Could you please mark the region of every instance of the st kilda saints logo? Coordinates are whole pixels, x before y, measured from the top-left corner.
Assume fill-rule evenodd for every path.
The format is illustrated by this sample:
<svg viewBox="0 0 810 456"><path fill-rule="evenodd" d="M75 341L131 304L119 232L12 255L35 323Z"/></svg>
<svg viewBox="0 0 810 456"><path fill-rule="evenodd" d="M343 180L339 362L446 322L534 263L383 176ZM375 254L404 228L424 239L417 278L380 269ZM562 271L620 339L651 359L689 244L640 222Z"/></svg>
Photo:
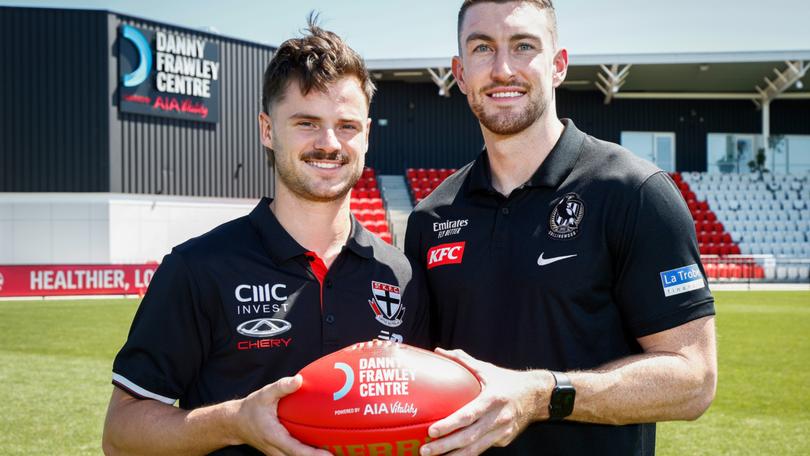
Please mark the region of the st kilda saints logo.
<svg viewBox="0 0 810 456"><path fill-rule="evenodd" d="M561 198L554 206L549 217L549 229L548 234L551 238L560 240L571 239L577 236L579 232L581 223L585 212L585 207L583 201L574 193L568 193Z"/></svg>
<svg viewBox="0 0 810 456"><path fill-rule="evenodd" d="M401 302L400 287L380 282L371 281L373 297L369 302L370 305L375 314L375 319L379 322L389 327L399 327L402 323L402 319L405 309Z"/></svg>

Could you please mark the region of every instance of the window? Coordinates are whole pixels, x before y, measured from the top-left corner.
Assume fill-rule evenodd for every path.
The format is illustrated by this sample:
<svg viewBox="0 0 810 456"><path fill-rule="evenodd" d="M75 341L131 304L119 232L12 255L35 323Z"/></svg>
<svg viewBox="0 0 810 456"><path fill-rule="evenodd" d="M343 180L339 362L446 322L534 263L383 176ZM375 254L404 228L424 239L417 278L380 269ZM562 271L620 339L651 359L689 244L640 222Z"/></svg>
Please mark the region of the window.
<svg viewBox="0 0 810 456"><path fill-rule="evenodd" d="M749 134L718 133L708 133L707 138L707 172L712 173L746 173L750 172L748 164L755 156L759 148L763 147L762 135ZM773 135L773 145L766 157L765 167L771 172L781 174L803 174L810 171L810 135L787 135L781 136Z"/></svg>
<svg viewBox="0 0 810 456"><path fill-rule="evenodd" d="M762 146L760 136L751 134L708 133L707 138L707 172L712 174L725 173L745 173L749 172L748 162L753 160L757 149Z"/></svg>
<svg viewBox="0 0 810 456"><path fill-rule="evenodd" d="M675 148L675 134L672 132L637 132L627 131L621 133L621 144L636 155L652 162L665 171L672 172L676 171Z"/></svg>

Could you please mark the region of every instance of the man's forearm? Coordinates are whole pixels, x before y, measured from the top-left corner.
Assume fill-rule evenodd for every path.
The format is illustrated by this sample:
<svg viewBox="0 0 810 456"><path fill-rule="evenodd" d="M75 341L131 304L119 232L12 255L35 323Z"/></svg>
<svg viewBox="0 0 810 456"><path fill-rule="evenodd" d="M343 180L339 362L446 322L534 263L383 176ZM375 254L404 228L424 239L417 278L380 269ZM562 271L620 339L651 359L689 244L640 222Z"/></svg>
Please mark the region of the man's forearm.
<svg viewBox="0 0 810 456"><path fill-rule="evenodd" d="M238 443L231 428L238 405L236 401L232 401L188 411L150 400L141 400L130 397L116 388L113 394L105 425L103 444L105 454L114 455L207 454L219 448Z"/></svg>
<svg viewBox="0 0 810 456"><path fill-rule="evenodd" d="M713 317L704 317L672 329L638 339L645 352L617 360L592 371L568 373L576 389L575 408L569 419L579 421L609 424L621 424L696 419L706 410L714 398L717 377L716 354L716 341Z"/></svg>
<svg viewBox="0 0 810 456"><path fill-rule="evenodd" d="M672 353L648 353L629 357L610 364L597 371L568 373L576 389L576 397L574 411L568 419L586 422L609 424L622 424L697 419L708 407L714 395L715 381L713 373L691 368L687 360L680 355Z"/></svg>

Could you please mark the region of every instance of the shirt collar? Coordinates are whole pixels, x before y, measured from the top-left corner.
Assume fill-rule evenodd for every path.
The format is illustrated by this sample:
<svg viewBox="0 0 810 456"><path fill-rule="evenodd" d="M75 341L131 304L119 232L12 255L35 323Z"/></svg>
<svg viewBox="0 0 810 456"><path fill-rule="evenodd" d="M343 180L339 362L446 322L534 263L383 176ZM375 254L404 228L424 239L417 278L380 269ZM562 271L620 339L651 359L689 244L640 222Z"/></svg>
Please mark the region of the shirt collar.
<svg viewBox="0 0 810 456"><path fill-rule="evenodd" d="M279 264L298 256L304 255L309 251L299 244L280 224L270 208L271 198L263 197L257 205L248 216L251 223L260 235L263 246L276 263ZM349 250L364 258L373 258L373 252L371 235L356 219L352 213L351 218L352 227L346 246Z"/></svg>
<svg viewBox="0 0 810 456"><path fill-rule="evenodd" d="M570 119L561 119L564 129L559 139L543 162L524 185L531 187L548 187L555 188L561 184L564 179L571 171L580 155L581 147L586 135L578 129ZM476 159L470 172L470 178L468 186L468 193L479 191L495 192L491 182L491 173L486 148Z"/></svg>

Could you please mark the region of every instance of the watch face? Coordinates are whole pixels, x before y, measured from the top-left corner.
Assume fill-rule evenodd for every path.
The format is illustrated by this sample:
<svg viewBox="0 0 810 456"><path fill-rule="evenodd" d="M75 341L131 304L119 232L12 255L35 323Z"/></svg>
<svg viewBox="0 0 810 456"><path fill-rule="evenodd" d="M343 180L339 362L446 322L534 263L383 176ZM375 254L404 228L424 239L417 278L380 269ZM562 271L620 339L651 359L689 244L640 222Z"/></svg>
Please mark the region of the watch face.
<svg viewBox="0 0 810 456"><path fill-rule="evenodd" d="M573 411L575 396L575 390L573 386L559 386L554 388L549 406L550 419L561 419L570 415Z"/></svg>

